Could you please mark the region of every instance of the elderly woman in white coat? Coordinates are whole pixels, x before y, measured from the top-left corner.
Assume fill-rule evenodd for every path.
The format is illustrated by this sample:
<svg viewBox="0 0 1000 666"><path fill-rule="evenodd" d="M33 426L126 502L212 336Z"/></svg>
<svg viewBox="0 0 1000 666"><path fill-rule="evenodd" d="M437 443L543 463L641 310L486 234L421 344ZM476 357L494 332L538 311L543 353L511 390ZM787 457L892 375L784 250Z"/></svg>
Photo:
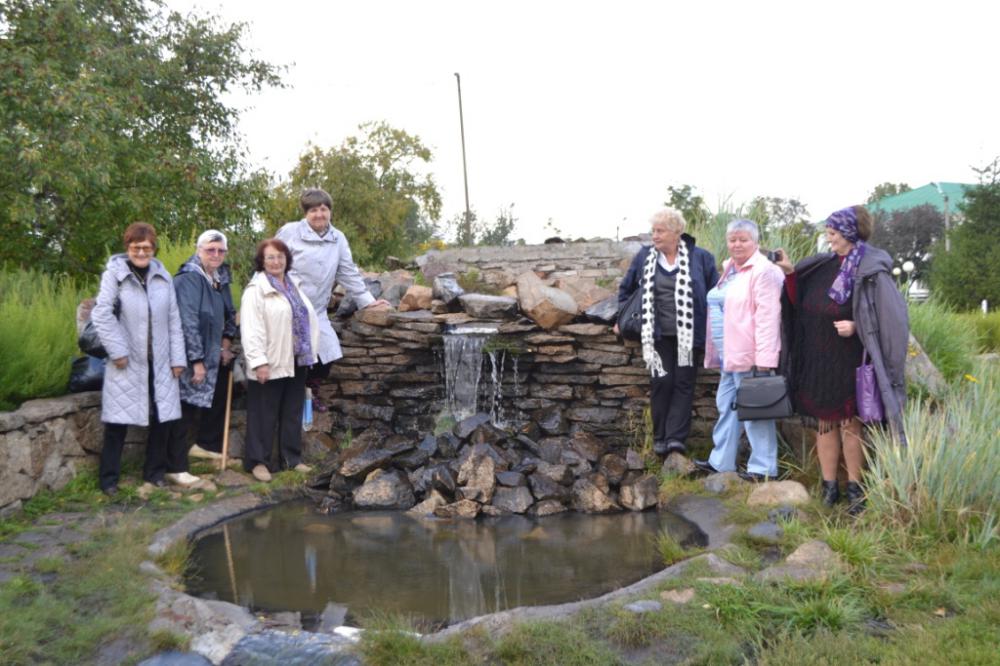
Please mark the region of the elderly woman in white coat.
<svg viewBox="0 0 1000 666"><path fill-rule="evenodd" d="M288 273L293 264L292 255L286 244L276 238L262 241L258 246L255 261L256 272L242 295L240 313L241 339L250 375L247 393L247 425L243 468L260 481L266 482L271 480L271 446L276 426L278 431L279 457L277 468L307 472L311 469L301 461L301 424L307 371L315 362L320 337L317 316L298 279Z"/></svg>
<svg viewBox="0 0 1000 666"><path fill-rule="evenodd" d="M181 412L178 378L187 364L178 306L170 274L154 256L157 247L155 229L147 223L137 222L130 225L123 234L126 253L110 256L101 279L100 290L91 317L103 346L108 354L102 393L102 421L104 425L104 438L99 467L99 485L105 494L113 497L118 491L121 457L128 425L149 426L143 480L158 486L165 485L166 480L186 470L186 446L179 434Z"/></svg>
<svg viewBox="0 0 1000 666"><path fill-rule="evenodd" d="M359 308L391 306L385 299L375 299L367 288L359 270L354 262L346 236L331 224L332 198L322 189L305 189L300 198L300 205L305 217L301 220L284 224L275 236L289 248L295 267L289 272L301 281L301 289L319 316L319 345L317 349L318 362L309 372L308 378L311 384L327 377L333 362L343 356L338 338L330 323L327 310L334 286L340 283ZM316 405L322 411L323 405Z"/></svg>

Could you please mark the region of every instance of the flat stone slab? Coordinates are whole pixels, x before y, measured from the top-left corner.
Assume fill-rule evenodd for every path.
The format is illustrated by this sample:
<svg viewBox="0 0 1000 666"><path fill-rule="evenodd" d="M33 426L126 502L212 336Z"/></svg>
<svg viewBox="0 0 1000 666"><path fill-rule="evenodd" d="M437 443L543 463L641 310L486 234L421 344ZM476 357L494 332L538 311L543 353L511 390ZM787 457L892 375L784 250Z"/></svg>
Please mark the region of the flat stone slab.
<svg viewBox="0 0 1000 666"><path fill-rule="evenodd" d="M167 551L171 545L177 541L186 539L201 530L216 524L224 520L249 511L274 504L273 500L263 498L253 494L244 494L233 497L226 498L220 501L193 511L189 513L176 523L157 532L148 548L150 557L155 559Z"/></svg>
<svg viewBox="0 0 1000 666"><path fill-rule="evenodd" d="M355 644L352 640L336 635L305 632L289 633L269 630L248 635L241 639L222 662L223 666L248 666L278 664L285 666L311 666L319 664L333 666L361 666L358 656L345 652Z"/></svg>

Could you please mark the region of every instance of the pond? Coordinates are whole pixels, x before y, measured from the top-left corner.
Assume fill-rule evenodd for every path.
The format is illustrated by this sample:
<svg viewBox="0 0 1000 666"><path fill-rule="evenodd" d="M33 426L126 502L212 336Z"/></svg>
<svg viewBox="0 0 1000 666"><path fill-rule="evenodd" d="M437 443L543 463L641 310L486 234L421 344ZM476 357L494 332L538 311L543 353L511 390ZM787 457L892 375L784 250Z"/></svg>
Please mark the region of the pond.
<svg viewBox="0 0 1000 666"><path fill-rule="evenodd" d="M373 613L406 615L423 628L437 628L472 617L519 606L553 604L594 597L632 583L663 568L655 543L658 532L665 531L686 546L705 546L706 536L692 523L667 512L622 513L611 515L589 515L571 512L535 519L519 516L450 521L418 517L402 512L355 512L326 515L307 502L292 502L231 520L203 534L194 545L186 583L189 594L232 602L258 611L301 611L305 627L314 626L324 611L350 623Z"/></svg>

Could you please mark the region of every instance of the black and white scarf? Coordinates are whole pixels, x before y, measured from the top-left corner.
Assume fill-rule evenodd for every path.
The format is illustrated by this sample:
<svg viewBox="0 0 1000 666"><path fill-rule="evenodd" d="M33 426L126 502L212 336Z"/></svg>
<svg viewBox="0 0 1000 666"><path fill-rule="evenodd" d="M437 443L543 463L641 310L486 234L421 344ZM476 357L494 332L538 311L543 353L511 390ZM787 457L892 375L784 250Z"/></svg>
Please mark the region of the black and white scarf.
<svg viewBox="0 0 1000 666"><path fill-rule="evenodd" d="M692 357L694 314L688 248L683 239L678 242L678 273L676 277L674 294L676 311L677 351L677 366L692 366ZM656 266L660 252L651 247L644 264L643 277L642 316L641 337L643 358L652 377L662 377L667 374L660 357L655 350L654 332L655 304L654 287Z"/></svg>

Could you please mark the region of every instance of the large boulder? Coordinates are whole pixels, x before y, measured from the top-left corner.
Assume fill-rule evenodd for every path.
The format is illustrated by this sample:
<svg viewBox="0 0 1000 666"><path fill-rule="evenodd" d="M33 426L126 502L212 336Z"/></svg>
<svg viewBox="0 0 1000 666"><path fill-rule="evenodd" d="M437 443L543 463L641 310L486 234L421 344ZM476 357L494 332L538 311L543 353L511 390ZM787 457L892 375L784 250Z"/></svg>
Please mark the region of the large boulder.
<svg viewBox="0 0 1000 666"><path fill-rule="evenodd" d="M450 272L441 274L433 279L432 292L433 298L441 301L446 305L450 305L466 292L459 284L455 274Z"/></svg>
<svg viewBox="0 0 1000 666"><path fill-rule="evenodd" d="M415 500L413 489L406 475L398 470L387 471L379 469L370 474L363 485L356 489L353 494L353 502L358 508L369 509L408 509L414 506Z"/></svg>
<svg viewBox="0 0 1000 666"><path fill-rule="evenodd" d="M497 465L495 459L486 451L487 445L477 445L461 464L458 471L458 480L459 487L456 491L456 496L461 495L462 499L474 500L484 503L489 503L493 496L496 485L496 477Z"/></svg>
<svg viewBox="0 0 1000 666"><path fill-rule="evenodd" d="M463 310L472 317L480 319L502 319L515 317L517 313L518 303L516 299L505 296L494 296L479 294L463 294L458 300Z"/></svg>
<svg viewBox="0 0 1000 666"><path fill-rule="evenodd" d="M586 309L584 313L587 319L593 322L608 324L612 324L616 321L619 307L617 296L613 295L606 298L592 305Z"/></svg>
<svg viewBox="0 0 1000 666"><path fill-rule="evenodd" d="M578 310L576 302L571 295L559 289L547 286L531 271L527 271L519 276L517 280L518 302L520 308L527 316L544 329L549 330L570 322L576 315Z"/></svg>
<svg viewBox="0 0 1000 666"><path fill-rule="evenodd" d="M556 280L554 286L567 293L574 299L578 307L578 311L583 311L604 300L615 295L611 290L598 286L593 279L577 277L564 277Z"/></svg>
<svg viewBox="0 0 1000 666"><path fill-rule="evenodd" d="M456 502L439 507L434 511L434 515L441 518L476 518L482 506L477 502L468 499L464 499Z"/></svg>
<svg viewBox="0 0 1000 666"><path fill-rule="evenodd" d="M752 506L775 506L790 505L795 506L809 502L809 493L801 483L794 481L786 481L766 482L756 486L747 499L747 505Z"/></svg>
<svg viewBox="0 0 1000 666"><path fill-rule="evenodd" d="M520 486L518 487L502 487L497 489L494 495L492 502L493 506L505 513L512 513L521 514L528 510L534 502L534 497L527 487Z"/></svg>
<svg viewBox="0 0 1000 666"><path fill-rule="evenodd" d="M419 285L411 285L401 299L399 308L400 312L404 312L422 310L429 310L431 306L432 294L432 288Z"/></svg>
<svg viewBox="0 0 1000 666"><path fill-rule="evenodd" d="M621 510L621 506L603 489L591 478L579 478L573 485L571 492L572 506L575 510L585 513L607 513Z"/></svg>

